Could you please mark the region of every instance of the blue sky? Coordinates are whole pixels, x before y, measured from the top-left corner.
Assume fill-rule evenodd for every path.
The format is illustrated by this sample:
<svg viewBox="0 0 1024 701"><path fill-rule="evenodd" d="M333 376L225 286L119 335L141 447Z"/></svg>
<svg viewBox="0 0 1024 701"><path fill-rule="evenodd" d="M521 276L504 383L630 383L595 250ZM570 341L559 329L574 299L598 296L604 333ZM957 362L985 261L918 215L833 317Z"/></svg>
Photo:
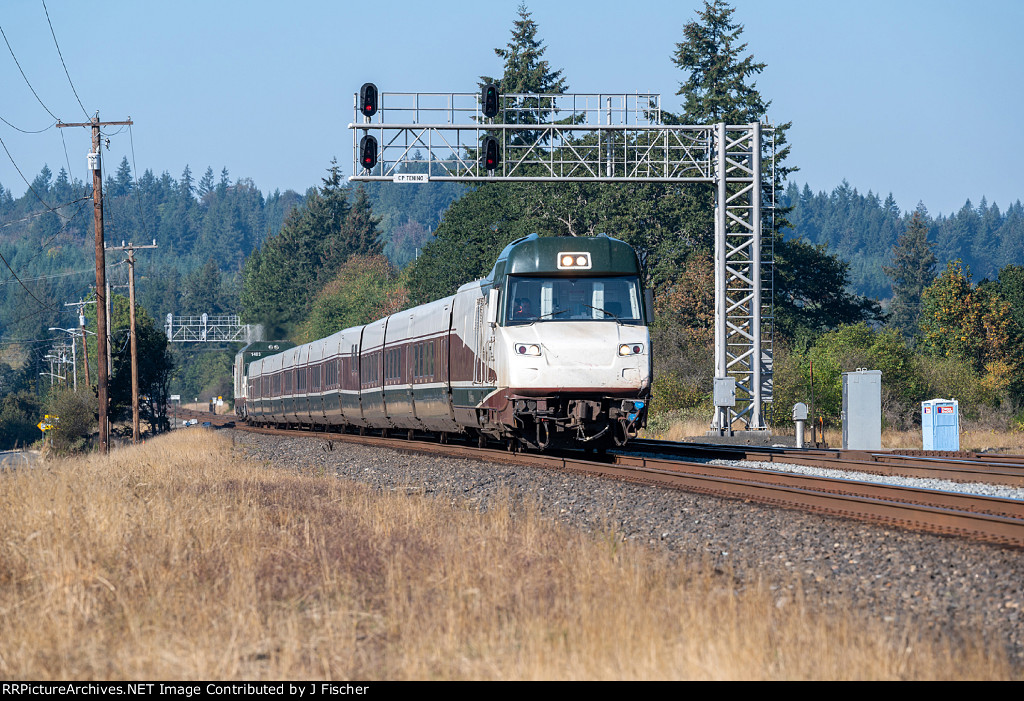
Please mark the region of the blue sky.
<svg viewBox="0 0 1024 701"><path fill-rule="evenodd" d="M178 177L187 163L197 178L210 165L218 175L225 165L233 179L250 176L264 192L316 185L333 156L347 167L351 160L352 94L368 79L385 91L474 91L479 74L500 75L501 62L492 49L507 43L519 0L464 2L458 0L366 2L193 1L157 2L47 0L47 6L70 76L86 109L110 121L132 116L136 165ZM768 65L756 84L772 102L769 119L794 122L790 134L796 183L828 192L845 178L862 192L892 193L903 210L922 200L933 214L955 212L969 197L976 206L982 195L1003 207L1024 196L1024 137L1024 56L1018 34L1024 26L1024 1L870 0L842 3L803 0L735 1L750 53ZM701 2L652 0L567 2L534 0L528 4L554 67L563 69L572 92L661 92L666 109L678 108L677 88L684 77L669 58ZM64 121L85 121L61 64L40 0L4 0L0 23L24 71L45 104ZM46 164L55 172L66 163L60 132L64 130L72 173L85 179L88 131L51 129L35 136L23 134L0 122L0 136L29 180ZM0 117L23 129L41 129L53 121L28 89L5 45L0 44ZM0 182L19 196L27 189L5 154L0 153ZM106 164L111 170L132 149L127 130L112 137Z"/></svg>

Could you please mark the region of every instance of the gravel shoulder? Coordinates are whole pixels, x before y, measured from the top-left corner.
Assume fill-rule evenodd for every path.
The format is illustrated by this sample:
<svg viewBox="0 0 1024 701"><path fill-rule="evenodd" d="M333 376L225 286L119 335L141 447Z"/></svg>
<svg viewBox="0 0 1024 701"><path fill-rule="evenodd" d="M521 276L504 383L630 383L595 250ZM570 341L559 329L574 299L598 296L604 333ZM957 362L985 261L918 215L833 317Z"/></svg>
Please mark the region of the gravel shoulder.
<svg viewBox="0 0 1024 701"><path fill-rule="evenodd" d="M381 489L403 488L466 499L485 506L490 499L507 494L539 504L540 513L575 528L606 533L684 557L689 562L704 563L736 579L738 586L757 576L771 583L781 607L799 595L820 608L851 607L900 629L908 624L955 640L981 629L988 640L1002 640L1015 669L1024 671L1024 551L772 507L684 492L558 473L537 468L410 453L337 442L328 450L324 439L307 435L289 439L231 430L236 447L249 461L269 467L322 470Z"/></svg>

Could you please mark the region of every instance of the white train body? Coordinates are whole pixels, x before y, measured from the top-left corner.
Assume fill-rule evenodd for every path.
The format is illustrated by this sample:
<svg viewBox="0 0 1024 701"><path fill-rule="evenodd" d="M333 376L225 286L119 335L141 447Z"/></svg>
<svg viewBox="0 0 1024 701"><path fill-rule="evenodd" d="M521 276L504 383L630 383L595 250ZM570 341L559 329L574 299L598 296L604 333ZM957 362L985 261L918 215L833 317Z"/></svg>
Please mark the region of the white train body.
<svg viewBox="0 0 1024 701"><path fill-rule="evenodd" d="M623 242L604 236L589 238L542 238L532 235L508 245L487 278L463 285L455 295L398 313L363 326L345 329L323 339L251 361L237 392L239 411L250 422L272 425L353 427L470 434L512 441L540 450L555 444L622 445L645 424L651 380L650 341L647 322L651 314L649 295L643 294L635 252Z"/></svg>

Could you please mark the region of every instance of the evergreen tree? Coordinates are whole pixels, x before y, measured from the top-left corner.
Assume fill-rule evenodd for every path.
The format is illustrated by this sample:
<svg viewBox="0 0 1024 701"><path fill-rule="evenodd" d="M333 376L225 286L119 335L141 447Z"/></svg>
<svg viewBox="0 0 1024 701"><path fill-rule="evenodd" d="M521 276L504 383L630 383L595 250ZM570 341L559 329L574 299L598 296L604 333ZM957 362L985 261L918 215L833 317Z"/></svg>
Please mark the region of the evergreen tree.
<svg viewBox="0 0 1024 701"><path fill-rule="evenodd" d="M548 61L542 58L546 48L538 37L538 27L524 3L518 7L519 19L514 21L510 40L505 48L494 48L495 54L504 61L504 71L500 80L481 75L481 84L497 83L500 94L560 94L569 89L560 69L554 71ZM503 97L504 121L509 124L537 124L546 122L552 108L552 98L519 98ZM512 140L513 144L536 144L539 132L520 132Z"/></svg>
<svg viewBox="0 0 1024 701"><path fill-rule="evenodd" d="M208 194L213 191L214 185L214 176L212 166L209 166L199 182L197 189L197 193L200 199L201 200L205 199Z"/></svg>
<svg viewBox="0 0 1024 701"><path fill-rule="evenodd" d="M379 240L377 232L377 221L373 215L367 193L363 187L356 187L355 192L355 198L346 217L345 226L347 255L372 256L379 256L383 251L383 245Z"/></svg>
<svg viewBox="0 0 1024 701"><path fill-rule="evenodd" d="M758 121L764 116L770 103L763 101L754 82L748 82L750 77L762 73L766 63L755 61L752 55L742 56L748 45L739 41L744 26L733 21L732 15L736 11L723 0L704 1L704 11L698 11L699 21L688 22L684 28L684 41L677 44L673 59L675 65L689 74L687 80L681 83L676 94L684 97L684 116L688 123L712 123L745 124Z"/></svg>
<svg viewBox="0 0 1024 701"><path fill-rule="evenodd" d="M889 324L908 338L916 334L921 310L922 293L935 279L936 260L932 244L928 240L927 211L919 204L904 232L899 238L892 251L893 266L883 268L892 281L893 300L891 307Z"/></svg>

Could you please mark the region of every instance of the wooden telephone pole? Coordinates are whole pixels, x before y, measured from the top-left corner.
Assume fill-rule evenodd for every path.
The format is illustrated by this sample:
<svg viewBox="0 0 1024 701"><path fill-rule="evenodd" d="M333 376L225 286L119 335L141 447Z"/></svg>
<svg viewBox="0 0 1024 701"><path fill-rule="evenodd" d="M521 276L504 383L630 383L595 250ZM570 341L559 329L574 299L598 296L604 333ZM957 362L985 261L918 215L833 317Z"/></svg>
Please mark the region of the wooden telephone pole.
<svg viewBox="0 0 1024 701"><path fill-rule="evenodd" d="M89 166L93 173L94 220L95 236L97 310L98 397L99 439L101 454L109 451L108 390L109 378L108 373L109 351L107 344L107 331L105 261L103 223L100 127L114 125L133 125L131 119L124 121L101 122L98 114L87 123L57 123L57 128L70 127L91 127L92 135L92 151L89 155Z"/></svg>
<svg viewBox="0 0 1024 701"><path fill-rule="evenodd" d="M126 250L129 267L129 290L130 324L131 369L132 385L133 431L133 444L137 444L140 432L139 403L137 353L136 321L135 312L135 291L134 278L135 250L157 248L156 242L154 238L152 245L135 245L131 243L117 247L110 247L110 250Z"/></svg>

